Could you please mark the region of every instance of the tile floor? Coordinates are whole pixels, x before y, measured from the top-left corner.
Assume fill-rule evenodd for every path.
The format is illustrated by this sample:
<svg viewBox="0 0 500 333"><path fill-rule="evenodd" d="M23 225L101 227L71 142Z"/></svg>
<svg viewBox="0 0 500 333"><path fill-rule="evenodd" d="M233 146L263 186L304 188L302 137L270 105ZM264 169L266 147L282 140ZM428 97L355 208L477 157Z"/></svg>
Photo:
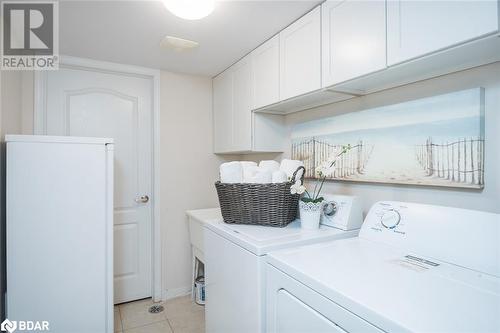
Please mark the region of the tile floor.
<svg viewBox="0 0 500 333"><path fill-rule="evenodd" d="M204 333L205 329L205 318L204 307L196 304L191 300L190 296L184 296L161 303L165 308L163 312L155 314L148 313L148 309L153 303L151 299L147 299L118 305L114 307L114 322L115 332L126 333Z"/></svg>

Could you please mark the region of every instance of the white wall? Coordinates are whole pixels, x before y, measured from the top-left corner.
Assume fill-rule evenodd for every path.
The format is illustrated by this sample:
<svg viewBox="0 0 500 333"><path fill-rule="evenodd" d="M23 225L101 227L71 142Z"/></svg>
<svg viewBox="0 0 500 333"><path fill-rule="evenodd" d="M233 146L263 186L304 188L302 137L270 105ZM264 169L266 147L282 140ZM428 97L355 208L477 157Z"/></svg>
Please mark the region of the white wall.
<svg viewBox="0 0 500 333"><path fill-rule="evenodd" d="M22 89L22 73L19 71L3 71L2 74L2 134L15 134L21 131Z"/></svg>
<svg viewBox="0 0 500 333"><path fill-rule="evenodd" d="M485 187L483 191L396 185L387 185L345 182L326 182L324 191L361 196L364 203L365 213L373 203L379 200L398 200L450 206L482 210L500 213L500 146L500 62L490 65L481 67L444 76L350 100L293 114L287 116L287 123L290 129L295 124L305 121L397 103L474 87L485 87L485 133L486 137L485 166ZM284 156L289 156L289 150Z"/></svg>
<svg viewBox="0 0 500 333"><path fill-rule="evenodd" d="M4 135L9 134L33 134L33 72L29 71L2 71L2 109L1 116L3 120L1 128L2 132L2 136L0 140L4 140Z"/></svg>
<svg viewBox="0 0 500 333"><path fill-rule="evenodd" d="M161 71L161 122L160 126L161 138L161 211L162 231L164 288L167 292L168 297L175 296L191 290L191 252L188 234L187 218L185 214L185 210L218 207L218 201L214 185L218 177L218 167L223 161L238 159L238 156L228 156L220 157L213 154L212 131L212 85L211 78L177 74Z"/></svg>

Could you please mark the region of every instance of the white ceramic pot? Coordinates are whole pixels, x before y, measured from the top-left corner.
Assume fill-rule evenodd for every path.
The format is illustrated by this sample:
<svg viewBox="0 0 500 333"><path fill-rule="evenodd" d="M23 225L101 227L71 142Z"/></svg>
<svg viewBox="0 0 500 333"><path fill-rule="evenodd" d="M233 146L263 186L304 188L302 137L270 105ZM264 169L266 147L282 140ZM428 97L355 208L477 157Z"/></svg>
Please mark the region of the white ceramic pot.
<svg viewBox="0 0 500 333"><path fill-rule="evenodd" d="M300 214L301 228L310 230L319 228L322 209L323 207L323 202L316 203L308 202L307 203L300 200L299 203L299 210Z"/></svg>

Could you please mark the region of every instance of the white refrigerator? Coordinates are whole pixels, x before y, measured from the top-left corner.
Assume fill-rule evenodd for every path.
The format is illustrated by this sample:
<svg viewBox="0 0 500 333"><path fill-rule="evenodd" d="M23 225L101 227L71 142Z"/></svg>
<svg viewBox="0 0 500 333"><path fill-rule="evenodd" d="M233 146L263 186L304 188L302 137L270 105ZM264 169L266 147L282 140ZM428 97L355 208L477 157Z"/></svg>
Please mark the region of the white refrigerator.
<svg viewBox="0 0 500 333"><path fill-rule="evenodd" d="M88 333L113 332L113 139L13 135L6 136L7 148L6 172L7 176L6 190L7 238L7 318L12 321L47 322L51 333Z"/></svg>

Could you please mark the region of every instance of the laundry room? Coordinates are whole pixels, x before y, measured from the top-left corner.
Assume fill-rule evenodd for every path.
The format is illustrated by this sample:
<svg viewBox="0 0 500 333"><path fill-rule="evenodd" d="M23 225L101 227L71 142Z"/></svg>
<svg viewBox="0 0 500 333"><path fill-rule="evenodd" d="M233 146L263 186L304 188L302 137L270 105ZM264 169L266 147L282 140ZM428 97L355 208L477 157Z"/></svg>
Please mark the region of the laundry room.
<svg viewBox="0 0 500 333"><path fill-rule="evenodd" d="M188 333L451 332L500 332L500 111L500 1L296 0L123 0L101 1L71 0L1 1L0 107L0 332L22 331L68 333Z"/></svg>

